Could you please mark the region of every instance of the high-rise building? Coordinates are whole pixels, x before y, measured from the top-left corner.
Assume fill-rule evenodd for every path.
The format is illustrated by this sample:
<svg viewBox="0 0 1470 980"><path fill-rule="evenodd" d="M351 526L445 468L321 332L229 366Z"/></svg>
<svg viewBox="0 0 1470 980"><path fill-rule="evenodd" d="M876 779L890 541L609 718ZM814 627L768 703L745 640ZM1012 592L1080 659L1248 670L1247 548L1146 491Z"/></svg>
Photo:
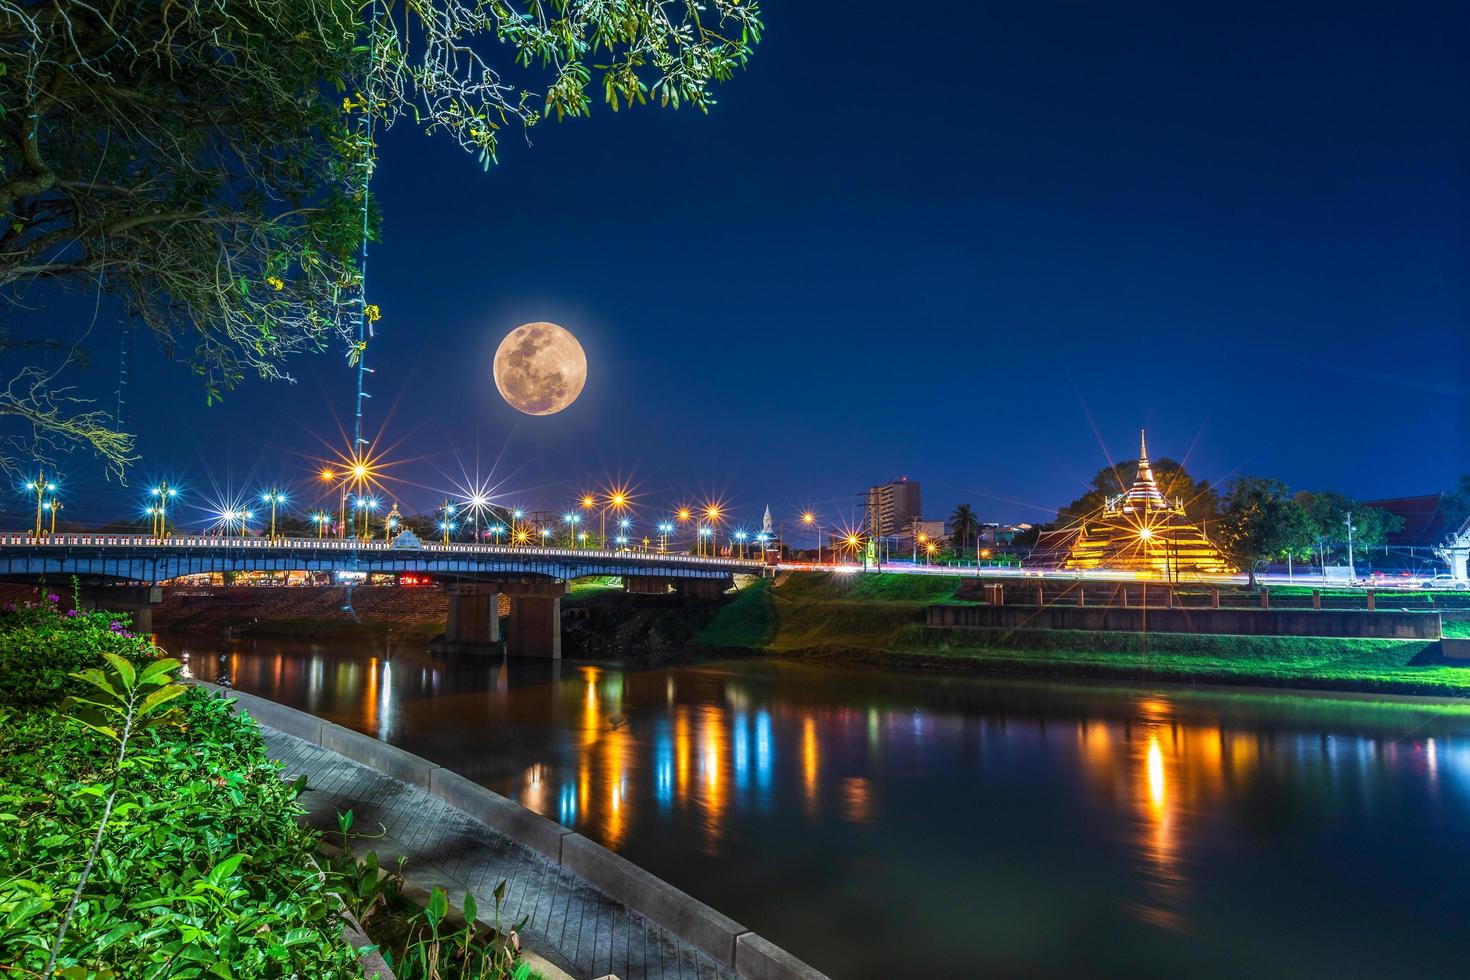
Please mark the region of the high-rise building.
<svg viewBox="0 0 1470 980"><path fill-rule="evenodd" d="M890 536L908 532L916 521L922 518L920 483L902 476L899 480L870 488L867 495L865 529L869 535Z"/></svg>

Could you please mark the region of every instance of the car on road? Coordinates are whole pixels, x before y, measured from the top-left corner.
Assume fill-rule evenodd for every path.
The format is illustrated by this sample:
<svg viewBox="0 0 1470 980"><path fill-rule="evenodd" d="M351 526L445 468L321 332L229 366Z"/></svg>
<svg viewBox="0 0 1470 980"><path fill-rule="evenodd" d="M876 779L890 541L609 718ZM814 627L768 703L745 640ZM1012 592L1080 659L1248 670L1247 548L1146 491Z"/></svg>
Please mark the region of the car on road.
<svg viewBox="0 0 1470 980"><path fill-rule="evenodd" d="M1420 584L1421 589L1432 590L1463 591L1470 590L1470 581L1463 579L1458 579L1447 573L1442 573L1429 578L1423 579Z"/></svg>

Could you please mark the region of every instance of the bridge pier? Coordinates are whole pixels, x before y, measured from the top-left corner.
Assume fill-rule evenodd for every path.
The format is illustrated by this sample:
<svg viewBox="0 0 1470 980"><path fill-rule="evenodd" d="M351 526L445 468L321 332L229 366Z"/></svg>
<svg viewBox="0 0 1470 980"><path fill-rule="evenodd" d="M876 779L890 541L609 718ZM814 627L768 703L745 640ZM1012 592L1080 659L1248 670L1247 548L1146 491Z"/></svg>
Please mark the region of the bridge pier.
<svg viewBox="0 0 1470 980"><path fill-rule="evenodd" d="M449 606L445 634L430 643L430 652L441 653L523 656L559 660L561 656L560 599L568 590L564 582L538 581L493 581L448 585ZM507 643L501 644L499 606L502 593L510 597L510 616Z"/></svg>
<svg viewBox="0 0 1470 980"><path fill-rule="evenodd" d="M732 583L728 577L720 578L687 578L679 580L678 589L681 594L693 598L720 598L731 587Z"/></svg>
<svg viewBox="0 0 1470 980"><path fill-rule="evenodd" d="M152 607L162 601L162 587L155 585L131 586L81 585L78 588L78 597L82 611L111 611L128 613L132 620L133 631L142 634L151 634L153 630Z"/></svg>
<svg viewBox="0 0 1470 980"><path fill-rule="evenodd" d="M674 589L674 580L667 576L645 575L623 575L622 580L625 592L632 594L659 595L667 594Z"/></svg>
<svg viewBox="0 0 1470 980"><path fill-rule="evenodd" d="M508 651L511 655L561 660L560 596L531 596L511 595Z"/></svg>

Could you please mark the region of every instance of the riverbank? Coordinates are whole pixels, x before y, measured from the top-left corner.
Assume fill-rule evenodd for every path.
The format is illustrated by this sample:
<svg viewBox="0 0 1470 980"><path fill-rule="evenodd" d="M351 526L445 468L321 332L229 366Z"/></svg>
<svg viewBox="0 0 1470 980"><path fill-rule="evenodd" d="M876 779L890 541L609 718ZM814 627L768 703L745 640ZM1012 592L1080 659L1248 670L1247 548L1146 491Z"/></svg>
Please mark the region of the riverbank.
<svg viewBox="0 0 1470 980"><path fill-rule="evenodd" d="M1423 641L1066 631L1062 630L931 628L923 623L928 605L956 602L959 578L937 577L807 575L778 583L762 582L734 597L697 636L700 644L712 649L824 661L861 663L895 667L996 673L1016 675L1240 685L1452 697L1470 695L1470 667L1442 662L1435 642Z"/></svg>
<svg viewBox="0 0 1470 980"><path fill-rule="evenodd" d="M426 642L444 631L449 599L443 590L431 587L371 586L309 588L262 587L168 588L153 614L154 628L160 631L331 640L380 640L388 636L398 640Z"/></svg>

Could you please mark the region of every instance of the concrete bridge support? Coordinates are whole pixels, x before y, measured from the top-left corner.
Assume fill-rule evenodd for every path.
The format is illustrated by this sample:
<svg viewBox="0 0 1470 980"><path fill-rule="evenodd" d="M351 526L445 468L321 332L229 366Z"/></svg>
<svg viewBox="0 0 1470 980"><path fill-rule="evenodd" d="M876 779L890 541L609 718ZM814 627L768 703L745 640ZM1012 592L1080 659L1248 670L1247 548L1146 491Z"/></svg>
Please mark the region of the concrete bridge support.
<svg viewBox="0 0 1470 980"><path fill-rule="evenodd" d="M562 655L560 628L560 596L536 596L512 595L509 625L509 641L507 649L510 655L560 660Z"/></svg>
<svg viewBox="0 0 1470 980"><path fill-rule="evenodd" d="M626 575L622 578L624 590L629 594L662 595L668 594L674 587L674 580L667 576L645 575Z"/></svg>
<svg viewBox="0 0 1470 980"><path fill-rule="evenodd" d="M722 578L694 578L680 579L677 587L680 593L686 596L694 598L719 598L734 584L728 576Z"/></svg>
<svg viewBox="0 0 1470 980"><path fill-rule="evenodd" d="M162 587L155 585L133 586L81 585L77 591L82 611L101 610L128 613L132 619L133 631L142 634L151 634L153 630L152 607L162 601Z"/></svg>
<svg viewBox="0 0 1470 980"><path fill-rule="evenodd" d="M450 586L445 641L464 646L495 646L498 653L500 640L499 588L491 585Z"/></svg>
<svg viewBox="0 0 1470 980"><path fill-rule="evenodd" d="M455 584L448 587L449 604L445 635L429 644L431 652L480 654L520 656L554 659L561 658L560 599L568 591L565 582L541 581L499 581ZM499 607L502 593L510 598L510 616L507 642L501 645Z"/></svg>

